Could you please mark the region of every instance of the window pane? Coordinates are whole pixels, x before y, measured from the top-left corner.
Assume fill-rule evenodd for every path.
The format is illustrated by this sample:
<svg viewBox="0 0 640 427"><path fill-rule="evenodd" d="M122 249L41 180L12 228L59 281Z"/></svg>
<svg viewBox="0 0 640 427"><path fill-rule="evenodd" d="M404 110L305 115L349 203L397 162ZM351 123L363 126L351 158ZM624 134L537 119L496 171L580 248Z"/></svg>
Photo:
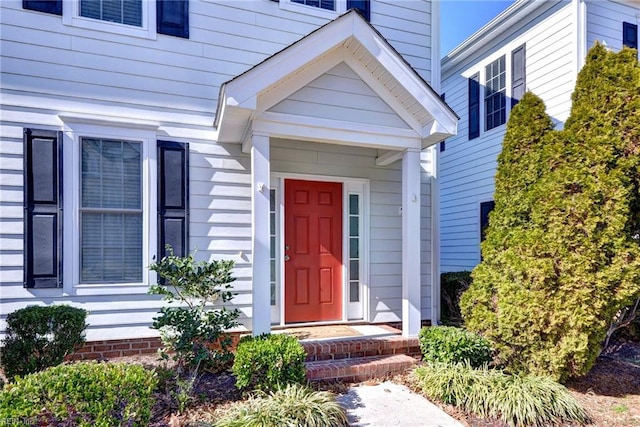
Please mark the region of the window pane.
<svg viewBox="0 0 640 427"><path fill-rule="evenodd" d="M80 0L80 16L89 18L135 26L142 27L142 0Z"/></svg>
<svg viewBox="0 0 640 427"><path fill-rule="evenodd" d="M142 214L112 214L83 212L82 216L81 259L81 281L86 282L109 282L142 281Z"/></svg>
<svg viewBox="0 0 640 427"><path fill-rule="evenodd" d="M351 260L349 266L349 272L350 280L359 280L359 261L357 260Z"/></svg>
<svg viewBox="0 0 640 427"><path fill-rule="evenodd" d="M350 194L349 197L349 214L352 215L358 215L359 213L359 204L358 206L359 199L359 195L357 194Z"/></svg>
<svg viewBox="0 0 640 427"><path fill-rule="evenodd" d="M349 253L349 257L352 258L359 258L359 239L357 238L350 238Z"/></svg>
<svg viewBox="0 0 640 427"><path fill-rule="evenodd" d="M359 292L360 289L359 282L355 281L351 281L349 284L349 301L352 302L359 302L360 299Z"/></svg>
<svg viewBox="0 0 640 427"><path fill-rule="evenodd" d="M107 140L82 139L82 207L89 208L136 209L141 209L141 143Z"/></svg>
<svg viewBox="0 0 640 427"><path fill-rule="evenodd" d="M101 11L100 0L81 0L80 7L80 16L96 19L101 19L100 9Z"/></svg>
<svg viewBox="0 0 640 427"><path fill-rule="evenodd" d="M123 23L129 25L142 26L142 2L139 0L123 0Z"/></svg>
<svg viewBox="0 0 640 427"><path fill-rule="evenodd" d="M350 217L349 220L349 230L350 236L359 236L359 218L357 217Z"/></svg>

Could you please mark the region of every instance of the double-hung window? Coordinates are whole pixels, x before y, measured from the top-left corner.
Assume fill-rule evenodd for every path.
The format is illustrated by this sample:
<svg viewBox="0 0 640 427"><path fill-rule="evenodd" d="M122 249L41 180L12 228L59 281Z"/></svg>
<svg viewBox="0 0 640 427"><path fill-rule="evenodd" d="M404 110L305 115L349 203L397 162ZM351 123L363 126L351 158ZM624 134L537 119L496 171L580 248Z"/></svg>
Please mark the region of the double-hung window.
<svg viewBox="0 0 640 427"><path fill-rule="evenodd" d="M81 144L80 257L80 283L134 283L143 281L143 243L142 168L142 142L109 139L81 138Z"/></svg>
<svg viewBox="0 0 640 427"><path fill-rule="evenodd" d="M504 55L486 66L485 71L485 130L489 130L499 126L506 122L506 70L505 57Z"/></svg>

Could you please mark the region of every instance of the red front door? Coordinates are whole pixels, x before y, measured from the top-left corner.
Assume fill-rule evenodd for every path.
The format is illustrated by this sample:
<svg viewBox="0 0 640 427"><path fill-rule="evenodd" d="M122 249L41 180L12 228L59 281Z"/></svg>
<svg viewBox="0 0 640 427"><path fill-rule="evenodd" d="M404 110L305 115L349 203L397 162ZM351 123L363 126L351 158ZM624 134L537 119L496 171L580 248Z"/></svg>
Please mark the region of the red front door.
<svg viewBox="0 0 640 427"><path fill-rule="evenodd" d="M285 180L285 323L342 320L342 183L337 183L294 180Z"/></svg>

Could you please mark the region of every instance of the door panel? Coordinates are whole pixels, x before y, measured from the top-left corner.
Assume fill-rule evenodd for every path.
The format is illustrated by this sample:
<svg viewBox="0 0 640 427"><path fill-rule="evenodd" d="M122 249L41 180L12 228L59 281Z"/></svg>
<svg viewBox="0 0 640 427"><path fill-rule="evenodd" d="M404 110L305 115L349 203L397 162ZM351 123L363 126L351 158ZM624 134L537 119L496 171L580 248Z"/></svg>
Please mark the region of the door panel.
<svg viewBox="0 0 640 427"><path fill-rule="evenodd" d="M294 180L285 180L285 319L286 323L338 320L342 318L342 183L337 183Z"/></svg>

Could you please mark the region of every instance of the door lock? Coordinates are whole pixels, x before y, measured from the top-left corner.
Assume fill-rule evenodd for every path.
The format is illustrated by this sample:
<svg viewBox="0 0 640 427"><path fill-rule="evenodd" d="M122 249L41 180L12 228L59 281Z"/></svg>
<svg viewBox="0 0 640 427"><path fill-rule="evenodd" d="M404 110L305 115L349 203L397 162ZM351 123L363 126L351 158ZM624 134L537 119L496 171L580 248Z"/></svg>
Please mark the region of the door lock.
<svg viewBox="0 0 640 427"><path fill-rule="evenodd" d="M284 261L289 261L290 259L291 258L287 255L284 256Z"/></svg>

